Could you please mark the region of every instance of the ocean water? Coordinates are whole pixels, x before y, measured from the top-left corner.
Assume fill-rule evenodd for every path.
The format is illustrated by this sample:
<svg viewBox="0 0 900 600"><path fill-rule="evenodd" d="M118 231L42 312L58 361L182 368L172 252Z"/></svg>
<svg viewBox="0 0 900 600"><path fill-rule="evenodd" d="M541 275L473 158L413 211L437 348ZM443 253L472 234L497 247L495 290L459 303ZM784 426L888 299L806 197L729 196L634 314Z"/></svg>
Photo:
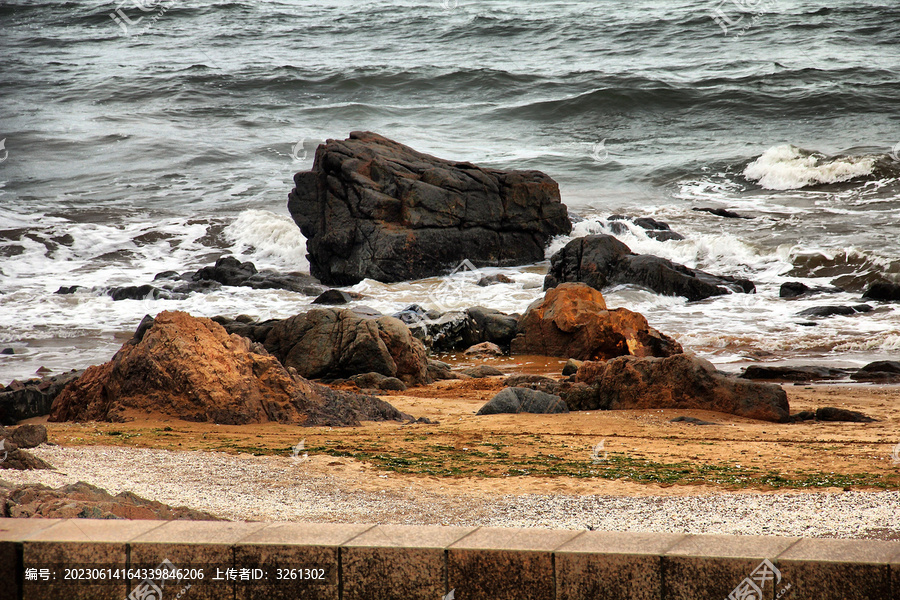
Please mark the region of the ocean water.
<svg viewBox="0 0 900 600"><path fill-rule="evenodd" d="M655 254L713 272L751 278L758 291L692 303L627 287L605 291L609 304L634 309L697 353L731 370L748 361L859 364L900 353L900 314L894 305L877 305L873 313L809 321L796 313L821 304L856 304L869 281L900 278L900 245L896 221L900 200L900 8L895 1L862 0L825 7L813 0L639 1L438 0L414 1L188 0L64 1L0 0L0 334L0 348L12 347L16 354L0 356L0 381L31 376L41 366L57 371L106 361L145 314L178 308L202 316L249 314L263 318L288 316L308 308L310 298L287 292L233 288L180 300L112 300L98 293L53 294L60 286L146 283L159 271L196 269L227 253L272 269L307 270L304 240L285 210L293 172L310 168L316 145L356 130L373 130L425 152L499 168L541 169L555 178L577 223L573 236L607 231L609 215L653 216L687 237L683 242L655 242L636 227L619 237L635 251ZM503 270L515 284L479 288L460 274L450 279L452 308L479 304L519 312L539 295L545 263ZM365 281L354 287L372 308L391 313L415 301L428 306L432 291L448 286L448 279L388 284ZM784 281L841 285L846 293L789 301L777 298ZM693 208L728 208L753 219L721 219ZM567 241L554 239L547 256Z"/></svg>

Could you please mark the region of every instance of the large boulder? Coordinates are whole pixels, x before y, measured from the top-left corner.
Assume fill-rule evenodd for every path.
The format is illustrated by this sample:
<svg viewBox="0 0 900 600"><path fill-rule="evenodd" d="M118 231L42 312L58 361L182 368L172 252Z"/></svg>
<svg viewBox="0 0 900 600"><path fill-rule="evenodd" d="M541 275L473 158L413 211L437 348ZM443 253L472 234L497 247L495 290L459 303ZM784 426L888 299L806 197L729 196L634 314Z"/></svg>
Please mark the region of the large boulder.
<svg viewBox="0 0 900 600"><path fill-rule="evenodd" d="M545 296L531 304L519 322L517 335L511 345L511 353L556 356L581 360L602 360L625 355L644 357L662 357L682 353L683 349L676 341L652 328L643 316L623 308L608 311L603 296L599 291L582 283L565 283L546 292Z"/></svg>
<svg viewBox="0 0 900 600"><path fill-rule="evenodd" d="M722 412L765 421L785 422L789 420L789 407L786 394L782 388L773 384L753 382L721 374L707 361L684 354L663 358L619 357L606 362L588 361L579 368L576 377L576 384L565 398L570 410L659 409L699 409Z"/></svg>
<svg viewBox="0 0 900 600"><path fill-rule="evenodd" d="M78 380L71 382L53 403L49 421L122 421L131 413L161 413L189 421L240 424L273 422L308 425L356 425L361 420L399 419L406 417L388 404L375 398L335 391L308 381L286 369L260 346L241 336L228 334L220 325L206 318L196 318L182 312L162 312L153 320L145 319L134 338L122 346L109 363L88 368Z"/></svg>
<svg viewBox="0 0 900 600"><path fill-rule="evenodd" d="M82 371L73 370L59 375L23 381L14 380L7 386L0 390L0 425L13 425L22 420L49 414L52 402L68 383L81 375Z"/></svg>
<svg viewBox="0 0 900 600"><path fill-rule="evenodd" d="M359 374L373 372L400 379L407 385L420 385L428 382L428 366L425 346L414 338L407 326L394 317L382 316L375 319L364 318L349 309L326 308L312 310L275 323L266 338L265 348L287 367L295 368L300 375L307 378L344 378Z"/></svg>
<svg viewBox="0 0 900 600"><path fill-rule="evenodd" d="M543 259L545 245L552 236L571 232L571 223L560 197L557 183L539 171L504 171L480 168L469 163L439 159L370 132L352 132L347 140L329 140L317 149L312 170L295 174L295 188L289 195L288 210L306 238L311 273L328 285L348 285L366 278L387 282L416 279L442 274L466 259L479 266L505 266L533 263Z"/></svg>
<svg viewBox="0 0 900 600"><path fill-rule="evenodd" d="M544 281L544 289L550 289L564 282L583 282L598 290L617 284L630 284L644 287L663 295L682 296L692 301L735 292L755 292L755 286L751 281L725 276L717 276L651 255L639 255L631 251L629 247L614 237L607 235L592 235L573 240L552 256L550 270Z"/></svg>

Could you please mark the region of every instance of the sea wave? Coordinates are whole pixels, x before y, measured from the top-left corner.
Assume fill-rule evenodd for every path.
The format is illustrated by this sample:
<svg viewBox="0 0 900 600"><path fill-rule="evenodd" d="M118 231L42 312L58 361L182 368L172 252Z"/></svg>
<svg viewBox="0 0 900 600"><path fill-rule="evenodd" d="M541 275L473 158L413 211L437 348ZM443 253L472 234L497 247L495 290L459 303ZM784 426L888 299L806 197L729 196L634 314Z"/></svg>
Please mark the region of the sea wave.
<svg viewBox="0 0 900 600"><path fill-rule="evenodd" d="M841 183L873 175L879 156L844 156L830 157L821 153L810 151L788 144L782 144L768 149L744 169L744 175L747 179L758 182L763 188L774 190L790 190L825 184Z"/></svg>

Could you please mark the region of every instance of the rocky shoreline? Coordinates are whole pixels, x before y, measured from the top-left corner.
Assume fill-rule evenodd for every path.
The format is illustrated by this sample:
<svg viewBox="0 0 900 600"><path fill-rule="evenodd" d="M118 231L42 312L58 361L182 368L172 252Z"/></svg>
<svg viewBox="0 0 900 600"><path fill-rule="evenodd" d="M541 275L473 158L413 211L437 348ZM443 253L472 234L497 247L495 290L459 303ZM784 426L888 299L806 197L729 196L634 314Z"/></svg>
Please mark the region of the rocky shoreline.
<svg viewBox="0 0 900 600"><path fill-rule="evenodd" d="M756 293L753 281L690 268L664 258L634 252L613 235L590 235L574 239L552 255L543 294L521 314L507 314L489 307L473 306L461 311L428 311L416 304L389 316L363 306L365 296L326 285L345 285L367 278L388 282L438 275L459 266L529 264L541 259L552 236L571 232L572 224L554 181L539 171L498 171L432 157L372 133L356 132L343 142L330 141L319 148L312 171L297 174L289 200L290 213L307 238L312 274L262 270L228 255L196 271L159 273L151 283L93 289L114 299L176 298L240 287L283 290L315 297L317 307L286 318L259 321L247 316L203 318L172 310L147 317L109 362L51 378L11 383L0 393L0 419L7 424L45 415L52 422L125 422L162 415L184 421L231 425L276 423L313 427L358 427L364 420L435 425L435 420L398 410L382 397L441 381L503 376L487 363L460 369L438 359L440 353L459 352L471 357L532 355L570 359L560 374L518 373L504 380L505 386L478 410L477 416L527 413L540 414L617 410L703 410L785 426L803 421L868 423L874 420L858 411L826 406L792 413L785 390L774 382L845 381L900 383L900 361L879 361L854 371L813 366L791 367L751 366L738 378L689 353L675 338L655 329L643 315L624 308L608 309L602 290L623 284L695 302L722 295ZM683 239L664 222L613 215L612 224L632 223L662 242ZM810 320L872 311L868 304L849 306L825 305L796 313ZM839 288L811 288L800 283L781 286L783 301L842 292ZM900 296L888 282L874 282L862 297L871 302L893 302ZM508 277L479 278L478 286L508 285ZM60 287L59 295L85 291L76 285Z"/></svg>

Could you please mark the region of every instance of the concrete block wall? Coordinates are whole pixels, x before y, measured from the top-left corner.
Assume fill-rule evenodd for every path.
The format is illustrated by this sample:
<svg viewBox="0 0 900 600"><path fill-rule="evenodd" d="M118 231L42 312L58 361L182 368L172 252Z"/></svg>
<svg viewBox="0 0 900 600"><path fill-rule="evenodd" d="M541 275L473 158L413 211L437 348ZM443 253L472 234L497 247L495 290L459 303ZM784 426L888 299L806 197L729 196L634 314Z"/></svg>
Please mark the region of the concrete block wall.
<svg viewBox="0 0 900 600"><path fill-rule="evenodd" d="M364 600L514 600L727 600L733 598L760 600L900 600L900 542L739 536L694 535L474 527L394 526L355 524L91 520L0 519L0 600L126 600L259 599ZM204 570L203 580L141 580L127 570L163 565ZM96 569L80 572L81 580L65 581L66 569ZM124 575L98 580L97 568ZM154 586L154 595L139 595Z"/></svg>

